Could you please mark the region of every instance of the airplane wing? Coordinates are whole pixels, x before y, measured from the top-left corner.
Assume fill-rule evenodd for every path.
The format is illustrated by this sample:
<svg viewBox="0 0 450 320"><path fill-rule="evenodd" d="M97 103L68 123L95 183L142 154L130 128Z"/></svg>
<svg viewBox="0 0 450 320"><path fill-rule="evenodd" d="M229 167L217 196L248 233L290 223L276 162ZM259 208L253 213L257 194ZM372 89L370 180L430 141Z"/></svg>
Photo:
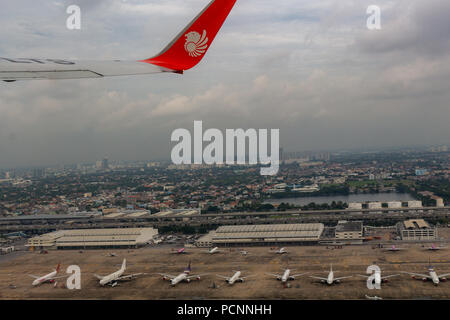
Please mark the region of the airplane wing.
<svg viewBox="0 0 450 320"><path fill-rule="evenodd" d="M189 276L188 275L187 279L193 279L199 277L201 277L209 274L207 273L203 274L201 274Z"/></svg>
<svg viewBox="0 0 450 320"><path fill-rule="evenodd" d="M29 274L28 276L32 278L37 279L40 277L38 276Z"/></svg>
<svg viewBox="0 0 450 320"><path fill-rule="evenodd" d="M353 277L354 276L345 276L343 277L339 277L334 279L336 282L336 280L340 280Z"/></svg>
<svg viewBox="0 0 450 320"><path fill-rule="evenodd" d="M266 272L267 275L273 276L279 278L283 277L281 276L283 275L272 274L274 273L268 273Z"/></svg>
<svg viewBox="0 0 450 320"><path fill-rule="evenodd" d="M100 280L101 280L105 277L103 276L99 276L101 275L94 274L94 278L95 277Z"/></svg>
<svg viewBox="0 0 450 320"><path fill-rule="evenodd" d="M442 278L445 277L450 276L450 273L446 273L446 274L439 275L438 278Z"/></svg>
<svg viewBox="0 0 450 320"><path fill-rule="evenodd" d="M177 277L172 275L160 273L156 273L156 274L169 278L171 280L175 278Z"/></svg>
<svg viewBox="0 0 450 320"><path fill-rule="evenodd" d="M48 279L48 280L52 280L56 279L65 278L69 276L70 275L62 275L64 276L53 277Z"/></svg>
<svg viewBox="0 0 450 320"><path fill-rule="evenodd" d="M290 277L294 278L302 276L308 274L309 272L305 273L292 275L290 275Z"/></svg>
<svg viewBox="0 0 450 320"><path fill-rule="evenodd" d="M320 280L326 281L329 279L320 277L312 276L308 276L311 278L317 279Z"/></svg>
<svg viewBox="0 0 450 320"><path fill-rule="evenodd" d="M410 275L421 277L424 278L432 279L431 278L429 275L414 273L406 272L402 272Z"/></svg>
<svg viewBox="0 0 450 320"><path fill-rule="evenodd" d="M239 278L244 279L255 277L257 275L247 275L249 276L241 277Z"/></svg>
<svg viewBox="0 0 450 320"><path fill-rule="evenodd" d="M395 274L393 275L385 276L381 277L382 280L385 279L397 276L401 275L399 274Z"/></svg>
<svg viewBox="0 0 450 320"><path fill-rule="evenodd" d="M144 273L135 273L137 274L132 274L120 277L115 280L120 281L126 281L131 280L135 277L146 274Z"/></svg>
<svg viewBox="0 0 450 320"><path fill-rule="evenodd" d="M0 58L0 80L11 82L18 80L49 79L55 80L66 79L101 78L111 76L134 75L151 74L168 72L181 74L197 65L205 55L234 5L237 0L212 0L200 14L184 29L157 55L148 59L137 61L74 61L55 59L20 59Z"/></svg>
<svg viewBox="0 0 450 320"><path fill-rule="evenodd" d="M226 280L229 280L231 278L229 277L228 277L220 275L215 275Z"/></svg>

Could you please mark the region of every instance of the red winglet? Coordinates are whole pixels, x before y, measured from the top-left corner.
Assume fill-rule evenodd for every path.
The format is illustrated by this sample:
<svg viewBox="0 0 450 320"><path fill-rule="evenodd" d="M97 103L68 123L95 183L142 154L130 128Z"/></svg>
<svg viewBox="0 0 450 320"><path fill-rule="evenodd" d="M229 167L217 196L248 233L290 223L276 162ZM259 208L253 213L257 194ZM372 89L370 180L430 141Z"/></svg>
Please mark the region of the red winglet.
<svg viewBox="0 0 450 320"><path fill-rule="evenodd" d="M180 73L193 67L201 61L230 12L237 0L212 0L203 10L166 48L155 57L141 61L170 69Z"/></svg>

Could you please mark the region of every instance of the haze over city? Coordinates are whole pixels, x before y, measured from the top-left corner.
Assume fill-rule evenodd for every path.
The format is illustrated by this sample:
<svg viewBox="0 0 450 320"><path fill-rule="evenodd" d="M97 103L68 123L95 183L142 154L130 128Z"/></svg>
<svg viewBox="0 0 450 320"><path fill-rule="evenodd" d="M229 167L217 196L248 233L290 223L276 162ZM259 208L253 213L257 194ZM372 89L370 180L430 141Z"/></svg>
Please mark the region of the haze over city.
<svg viewBox="0 0 450 320"><path fill-rule="evenodd" d="M62 163L93 162L106 156L116 160L165 159L170 158L170 135L175 128L193 129L193 120L202 120L206 128L280 128L280 146L290 150L316 150L415 145L431 145L446 144L450 136L448 100L450 96L450 22L448 18L450 4L442 1L376 1L382 10L382 29L371 31L366 28L366 9L374 1L292 1L240 0L202 63L182 76L173 74L92 80L45 81L6 83L0 85L0 167L29 166ZM172 0L44 1L19 0L4 2L0 16L0 25L5 32L0 33L0 57L89 59L145 59L157 53L207 4L206 0ZM71 4L80 5L82 12L82 29L75 31L66 29L67 7Z"/></svg>

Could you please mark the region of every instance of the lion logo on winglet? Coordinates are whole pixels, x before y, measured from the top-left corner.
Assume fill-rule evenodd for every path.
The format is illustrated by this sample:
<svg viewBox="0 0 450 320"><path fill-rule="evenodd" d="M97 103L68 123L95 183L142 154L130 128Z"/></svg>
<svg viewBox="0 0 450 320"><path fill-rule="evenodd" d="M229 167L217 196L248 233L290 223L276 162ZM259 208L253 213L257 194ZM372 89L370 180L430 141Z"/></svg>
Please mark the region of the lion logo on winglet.
<svg viewBox="0 0 450 320"><path fill-rule="evenodd" d="M202 36L197 32L193 31L186 34L185 36L186 38L185 49L191 57L198 57L205 53L208 46L208 41L207 34L206 30L204 30Z"/></svg>

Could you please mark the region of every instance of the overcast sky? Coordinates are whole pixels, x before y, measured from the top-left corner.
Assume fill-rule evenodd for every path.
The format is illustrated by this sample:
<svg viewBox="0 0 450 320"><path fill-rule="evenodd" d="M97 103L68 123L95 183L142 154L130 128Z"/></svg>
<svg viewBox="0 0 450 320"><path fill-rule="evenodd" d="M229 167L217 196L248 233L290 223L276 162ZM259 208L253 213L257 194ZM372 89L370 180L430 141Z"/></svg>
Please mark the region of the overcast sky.
<svg viewBox="0 0 450 320"><path fill-rule="evenodd" d="M48 81L30 81L0 84L0 167L64 164L95 161L107 156L112 160L170 159L172 130L179 128L193 129L193 120L203 120L203 128L280 128L280 145L287 151L444 144L450 144L450 2L442 0L237 0L236 5L202 63L182 76L171 74L80 80ZM3 2L0 14L0 57L88 59L144 59L156 54L207 4L208 0L16 0ZM73 31L66 28L66 8L72 4L80 5L82 12L82 29ZM366 9L370 5L379 5L382 10L381 30L368 30Z"/></svg>

